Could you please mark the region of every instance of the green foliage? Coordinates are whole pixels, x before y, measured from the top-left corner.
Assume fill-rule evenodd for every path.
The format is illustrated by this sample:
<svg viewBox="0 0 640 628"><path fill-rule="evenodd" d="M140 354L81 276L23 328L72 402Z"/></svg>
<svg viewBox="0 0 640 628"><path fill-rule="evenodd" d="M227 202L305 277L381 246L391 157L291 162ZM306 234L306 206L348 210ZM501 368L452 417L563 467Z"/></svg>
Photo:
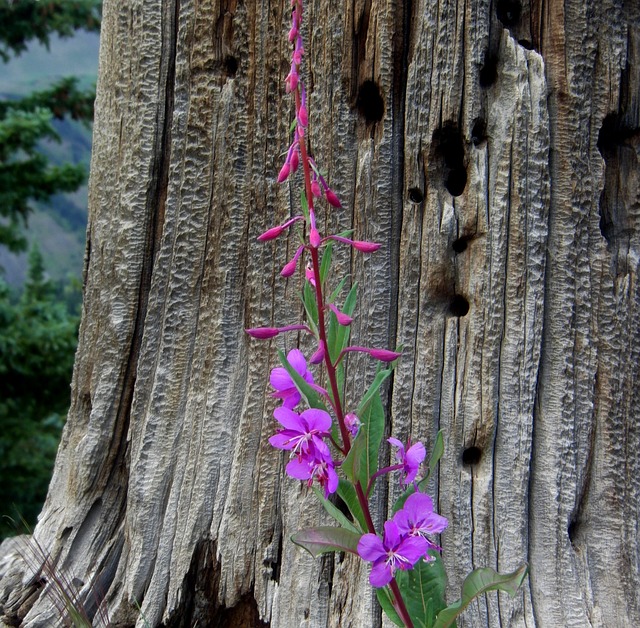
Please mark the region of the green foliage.
<svg viewBox="0 0 640 628"><path fill-rule="evenodd" d="M3 510L0 514L14 516L16 509L30 524L34 522L45 496L65 415L69 402L69 386L77 338L77 320L57 298L54 285L45 277L41 254L37 248L32 248L29 258L29 277L19 298L12 295L6 283L0 278L0 500ZM13 532L8 520L0 520L0 536Z"/></svg>
<svg viewBox="0 0 640 628"><path fill-rule="evenodd" d="M66 77L45 90L35 92L23 98L0 101L0 219L0 243L16 252L27 248L22 229L26 225L31 201L48 201L55 193L76 191L87 177L82 165L65 164L54 167L40 149L44 141L60 142L60 138L53 125L53 119L61 120L67 116L77 120L89 121L93 114L94 91L80 90L76 79ZM96 0L61 0L45 2L18 0L7 4L6 0L0 0L0 60L8 61L11 53L18 54L26 49L26 43L34 38L48 45L50 33L69 36L78 28L98 31L100 2Z"/></svg>
<svg viewBox="0 0 640 628"><path fill-rule="evenodd" d="M77 28L89 31L98 31L100 27L99 7L101 3L95 0L0 0L0 60L7 62L12 54L19 54L27 49L27 43L35 39L48 47L51 34L55 33L63 37L71 36Z"/></svg>

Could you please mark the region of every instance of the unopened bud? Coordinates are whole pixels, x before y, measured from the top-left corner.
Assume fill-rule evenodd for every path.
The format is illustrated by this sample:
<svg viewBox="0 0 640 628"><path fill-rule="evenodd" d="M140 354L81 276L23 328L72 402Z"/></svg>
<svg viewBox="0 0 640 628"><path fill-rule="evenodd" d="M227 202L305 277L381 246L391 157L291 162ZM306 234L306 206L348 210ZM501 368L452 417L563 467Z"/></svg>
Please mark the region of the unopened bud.
<svg viewBox="0 0 640 628"><path fill-rule="evenodd" d="M257 241L267 241L272 240L278 237L284 230L284 226L276 226L269 229L265 232L258 236Z"/></svg>
<svg viewBox="0 0 640 628"><path fill-rule="evenodd" d="M282 183L287 179L289 175L291 170L289 162L285 162L280 171L277 180L278 183Z"/></svg>
<svg viewBox="0 0 640 628"><path fill-rule="evenodd" d="M325 196L328 203L332 206L336 208L341 208L342 206L340 201L336 194L330 189L325 189Z"/></svg>
<svg viewBox="0 0 640 628"><path fill-rule="evenodd" d="M279 328L264 327L262 328L257 328L245 329L245 332L249 335L257 339L268 339L277 336L280 332Z"/></svg>

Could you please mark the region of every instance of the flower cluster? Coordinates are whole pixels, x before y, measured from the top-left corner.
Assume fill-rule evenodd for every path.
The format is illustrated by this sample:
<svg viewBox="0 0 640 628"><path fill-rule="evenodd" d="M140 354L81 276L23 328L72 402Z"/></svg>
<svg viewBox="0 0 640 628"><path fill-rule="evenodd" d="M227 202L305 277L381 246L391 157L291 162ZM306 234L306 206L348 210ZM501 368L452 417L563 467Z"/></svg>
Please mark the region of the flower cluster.
<svg viewBox="0 0 640 628"><path fill-rule="evenodd" d="M392 519L384 524L384 535L382 539L375 534L369 533L362 536L358 544L358 553L363 559L374 563L369 579L372 586L377 588L388 585L397 569L405 570L413 568L420 558L430 562L434 558L428 554L430 550L442 550L426 536L441 533L447 526L447 519L433 512L433 503L430 497L424 493L416 492L408 497L403 508L396 513Z"/></svg>
<svg viewBox="0 0 640 628"><path fill-rule="evenodd" d="M255 339L268 340L288 332L302 332L314 338L317 348L307 360L298 348L280 354L282 366L271 370L272 397L282 402L272 413L280 428L269 439L270 445L291 455L286 465L286 474L311 486L317 482L326 498L337 491L351 512L353 524L345 522L344 515L336 517L343 527L336 537L325 528L316 532L336 548L350 537L352 542L343 548L373 563L370 581L374 587L390 586L394 607L406 626L413 626L394 576L395 571L410 569L420 560L433 560L428 551L441 549L427 536L440 533L447 526L447 520L433 512L433 501L421 491L416 478L427 453L422 443L406 444L392 437L387 440L397 450L395 463L378 470L377 462L385 425L379 389L402 353L382 348L373 348L349 343L356 294L354 285L340 308L336 302L346 278L329 294L327 287L333 245L346 244L359 253L372 253L381 246L377 243L349 238L350 231L332 235L321 235L317 227L315 201L322 198L331 209L343 206L309 151L307 133L309 121L307 94L300 72L304 49L301 33L303 0L292 0L292 22L288 37L292 47L290 71L285 80L285 91L293 95L295 103L295 120L291 127L293 136L277 178L278 183L292 181L296 172L302 170L303 188L299 213L262 233L258 241L272 241L294 228L300 231L300 244L281 270L281 277L290 278L302 266L305 280L301 297L306 315L304 324L250 328L245 331ZM385 523L382 539L377 534L368 502L377 477L396 471L400 472L402 486L413 492L390 520ZM380 363L376 378L355 410L348 412L344 401L345 361L352 352L364 353ZM326 390L316 383L308 365L324 365ZM299 411L303 399L307 407Z"/></svg>

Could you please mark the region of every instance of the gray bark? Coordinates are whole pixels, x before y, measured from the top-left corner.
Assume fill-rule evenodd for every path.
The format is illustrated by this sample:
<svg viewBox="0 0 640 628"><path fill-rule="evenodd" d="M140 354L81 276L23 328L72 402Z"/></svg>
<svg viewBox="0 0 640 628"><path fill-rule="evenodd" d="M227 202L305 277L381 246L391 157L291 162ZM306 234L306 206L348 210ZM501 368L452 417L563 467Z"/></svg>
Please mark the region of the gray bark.
<svg viewBox="0 0 640 628"><path fill-rule="evenodd" d="M365 259L342 252L336 273L349 272L362 289L352 338L370 346L405 347L388 394L388 433L432 445L437 429L444 429L446 452L431 490L450 525L442 539L452 602L468 570L485 565L507 572L527 561L531 575L515 600L492 593L470 607L460 626L631 626L640 623L639 486L640 239L640 10L633 0L428 1L336 3L308 0L305 40L313 151L346 207L322 214L323 233L354 227L357 237L384 243L382 251ZM252 342L242 328L299 322L298 281L278 278L296 245L255 243L256 236L296 211L296 189L275 184L293 110L283 87L288 68L288 1L271 4L181 0L105 0L91 180L84 309L72 389L72 403L48 498L34 535L63 571L76 578L88 607L103 594L113 626L300 626L377 626L382 621L367 581L368 567L348 555L314 561L288 541L295 529L327 520L311 494L283 474L283 459L266 442L274 427L267 372L284 341ZM0 564L0 599L6 624L52 626L60 614L13 543ZM351 361L351 403L373 372L366 361ZM381 518L399 489L393 484L376 494Z"/></svg>

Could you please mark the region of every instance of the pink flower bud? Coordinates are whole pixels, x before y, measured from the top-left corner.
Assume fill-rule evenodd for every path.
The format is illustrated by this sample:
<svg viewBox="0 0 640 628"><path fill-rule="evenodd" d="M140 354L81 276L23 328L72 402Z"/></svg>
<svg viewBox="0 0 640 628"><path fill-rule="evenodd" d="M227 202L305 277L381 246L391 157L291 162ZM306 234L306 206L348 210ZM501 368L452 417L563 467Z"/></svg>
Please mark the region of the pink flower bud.
<svg viewBox="0 0 640 628"><path fill-rule="evenodd" d="M318 197L320 197L321 193L321 189L319 183L315 179L311 184L311 191L313 196L317 198Z"/></svg>
<svg viewBox="0 0 640 628"><path fill-rule="evenodd" d="M267 241L272 240L278 237L284 230L284 226L276 226L269 229L265 232L258 236L257 241Z"/></svg>
<svg viewBox="0 0 640 628"><path fill-rule="evenodd" d="M291 165L291 172L296 172L298 168L299 163L299 159L298 152L297 148L293 148L295 149L291 152L290 167Z"/></svg>
<svg viewBox="0 0 640 628"><path fill-rule="evenodd" d="M380 244L364 241L353 241L352 244L353 247L362 252L373 252L379 249L381 245Z"/></svg>
<svg viewBox="0 0 640 628"><path fill-rule="evenodd" d="M328 203L332 206L336 208L341 208L342 206L340 201L336 194L332 190L327 188L325 191L325 196Z"/></svg>
<svg viewBox="0 0 640 628"><path fill-rule="evenodd" d="M305 106L301 106L298 112L298 119L301 125L305 127L309 126L308 125L308 115L307 110Z"/></svg>
<svg viewBox="0 0 640 628"><path fill-rule="evenodd" d="M336 316L338 323L343 326L348 326L352 323L353 319L349 316L339 311L337 307L333 304L329 304L329 308Z"/></svg>
<svg viewBox="0 0 640 628"><path fill-rule="evenodd" d="M292 67L291 71L285 80L286 88L285 92L289 93L293 92L297 88L298 82L298 75L294 68Z"/></svg>
<svg viewBox="0 0 640 628"><path fill-rule="evenodd" d="M320 364L324 359L325 353L324 342L320 341L318 348L314 354L310 357L309 362L312 364Z"/></svg>
<svg viewBox="0 0 640 628"><path fill-rule="evenodd" d="M245 329L245 332L249 335L257 339L268 339L277 336L280 332L279 328L264 327L262 328L257 328Z"/></svg>
<svg viewBox="0 0 640 628"><path fill-rule="evenodd" d="M319 233L315 227L310 228L310 237L309 235L311 245L312 247L317 248L320 246L321 240Z"/></svg>
<svg viewBox="0 0 640 628"><path fill-rule="evenodd" d="M311 285L315 287L316 285L315 279L315 275L313 269L308 265L305 270L305 275L307 280L309 281Z"/></svg>
<svg viewBox="0 0 640 628"><path fill-rule="evenodd" d="M291 170L289 162L285 162L280 171L277 180L278 183L282 183L287 179L289 175Z"/></svg>
<svg viewBox="0 0 640 628"><path fill-rule="evenodd" d="M374 358L383 362L391 362L397 359L401 356L401 353L395 352L389 350L381 349L371 349L367 352Z"/></svg>
<svg viewBox="0 0 640 628"><path fill-rule="evenodd" d="M344 417L346 426L348 430L353 437L357 436L357 434L361 425L361 422L355 413L349 413Z"/></svg>
<svg viewBox="0 0 640 628"><path fill-rule="evenodd" d="M290 43L294 42L298 34L298 29L294 26L293 25L288 34L288 39Z"/></svg>
<svg viewBox="0 0 640 628"><path fill-rule="evenodd" d="M296 269L298 260L304 249L304 246L300 246L297 250L293 257L283 268L280 273L282 277L289 277L294 274Z"/></svg>

